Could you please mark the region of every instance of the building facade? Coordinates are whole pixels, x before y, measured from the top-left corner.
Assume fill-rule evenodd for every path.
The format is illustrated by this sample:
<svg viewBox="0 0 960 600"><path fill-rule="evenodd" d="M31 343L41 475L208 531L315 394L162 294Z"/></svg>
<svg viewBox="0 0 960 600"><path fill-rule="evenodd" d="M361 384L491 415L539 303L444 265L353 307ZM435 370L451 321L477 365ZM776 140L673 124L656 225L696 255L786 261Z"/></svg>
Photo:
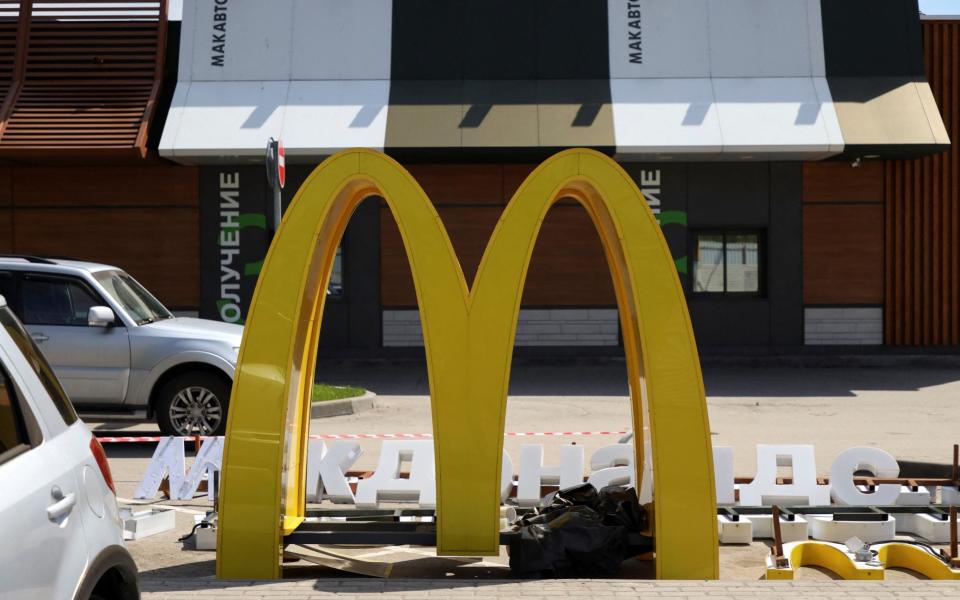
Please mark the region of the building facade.
<svg viewBox="0 0 960 600"><path fill-rule="evenodd" d="M127 245L88 232L36 242L17 211L55 211L44 204L23 208L32 193L10 185L8 251L76 255L126 266L171 305L213 318L242 323L269 240L271 201L263 161L268 138L283 139L287 158L286 202L323 158L350 146L382 149L410 170L435 204L470 282L500 213L521 182L540 161L562 148L589 147L613 156L643 191L674 255L700 345L705 353L781 352L955 347L960 341L960 219L957 140L958 22L921 19L916 1L637 0L465 1L185 0L182 20L165 25L166 50L146 148L126 166L130 188L67 204L62 210L130 209L120 220L132 229ZM521 351L583 355L620 353L616 303L603 250L584 209L564 200L546 218L529 270L516 342ZM385 356L415 353L422 344L415 295L400 235L385 205L371 198L359 208L347 229L329 293L320 346L335 356ZM74 164L51 167L90 173L93 197L104 176ZM0 156L18 162L23 154L5 154L6 135L0 135ZM156 228L164 236L143 236L140 227Z"/></svg>

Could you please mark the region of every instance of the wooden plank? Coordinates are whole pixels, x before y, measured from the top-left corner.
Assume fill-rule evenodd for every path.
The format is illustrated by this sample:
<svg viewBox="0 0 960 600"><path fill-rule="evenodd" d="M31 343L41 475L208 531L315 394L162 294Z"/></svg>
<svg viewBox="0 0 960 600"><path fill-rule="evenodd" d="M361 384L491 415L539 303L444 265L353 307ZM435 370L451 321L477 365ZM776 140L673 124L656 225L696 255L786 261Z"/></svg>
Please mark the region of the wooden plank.
<svg viewBox="0 0 960 600"><path fill-rule="evenodd" d="M616 301L610 273L599 237L586 211L579 204L569 205L557 205L548 212L532 256L523 297L524 306L616 306Z"/></svg>
<svg viewBox="0 0 960 600"><path fill-rule="evenodd" d="M6 208L0 208L0 253L9 253L13 252L13 211Z"/></svg>
<svg viewBox="0 0 960 600"><path fill-rule="evenodd" d="M32 209L18 207L14 213L14 252L40 255L65 256L115 265L126 270L171 308L196 308L199 304L199 208L96 208Z"/></svg>
<svg viewBox="0 0 960 600"><path fill-rule="evenodd" d="M503 206L505 202L503 192L503 164L460 164L458 165L407 165L406 167L425 191L435 206L456 205L496 205Z"/></svg>
<svg viewBox="0 0 960 600"><path fill-rule="evenodd" d="M888 170L887 201L894 207L887 217L894 219L886 228L886 244L894 246L893 259L887 261L886 276L893 278L895 284L886 286L886 327L894 333L887 338L890 343L918 346L960 345L960 210L960 200L957 189L960 171L960 154L955 143L960 137L960 112L958 86L960 71L960 23L948 21L923 22L925 65L931 88L948 132L954 144L948 153L913 161L891 161Z"/></svg>
<svg viewBox="0 0 960 600"><path fill-rule="evenodd" d="M804 202L868 202L879 203L883 202L883 171L884 165L882 161L865 161L857 168L852 168L849 162L808 162L803 164L803 186L802 195Z"/></svg>
<svg viewBox="0 0 960 600"><path fill-rule="evenodd" d="M438 211L456 252L468 286L472 284L484 250L502 211L499 206L477 207L441 206ZM416 306L416 297L408 262L399 231L388 209L384 206L381 210L381 300L384 306Z"/></svg>
<svg viewBox="0 0 960 600"><path fill-rule="evenodd" d="M12 177L13 167L6 165L0 165L0 208L9 207L12 205Z"/></svg>
<svg viewBox="0 0 960 600"><path fill-rule="evenodd" d="M555 207L547 214L531 259L522 302L527 306L614 306L616 302L609 271L599 238L585 210L580 205ZM469 207L445 206L438 209L456 250L468 283L472 282L483 252L502 211L500 207ZM381 303L388 307L409 307L417 305L408 264L399 232L388 210L381 208Z"/></svg>
<svg viewBox="0 0 960 600"><path fill-rule="evenodd" d="M836 205L806 204L804 208L803 241L804 304L882 304L884 297L883 274L883 206L876 204L842 204Z"/></svg>
<svg viewBox="0 0 960 600"><path fill-rule="evenodd" d="M197 207L199 202L199 172L197 167L155 164L131 166L93 166L89 167L73 166L17 166L12 168L13 193L18 207L65 207L89 205L98 206L166 206Z"/></svg>

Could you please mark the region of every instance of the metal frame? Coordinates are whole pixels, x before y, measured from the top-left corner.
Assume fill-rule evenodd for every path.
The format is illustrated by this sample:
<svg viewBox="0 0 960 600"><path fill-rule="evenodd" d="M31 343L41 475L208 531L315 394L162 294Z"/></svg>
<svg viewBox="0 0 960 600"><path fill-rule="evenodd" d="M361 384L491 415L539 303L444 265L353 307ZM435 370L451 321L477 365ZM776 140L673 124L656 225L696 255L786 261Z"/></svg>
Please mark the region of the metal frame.
<svg viewBox="0 0 960 600"><path fill-rule="evenodd" d="M360 509L320 508L307 510L305 520L291 533L283 537L283 544L360 545L409 545L436 547L436 511L432 509ZM835 520L848 521L868 521L883 520L898 514L928 514L942 521L949 521L950 506L944 505L913 506L804 506L778 507L781 518L792 522L797 515L832 514ZM736 506L732 507L718 507L717 514L738 523L741 516L772 515L774 506ZM499 535L500 545L507 545L521 533L502 530ZM413 521L400 521L405 517L418 517L435 520ZM519 516L530 513L533 509L516 508ZM323 519L346 519L343 521L323 521Z"/></svg>

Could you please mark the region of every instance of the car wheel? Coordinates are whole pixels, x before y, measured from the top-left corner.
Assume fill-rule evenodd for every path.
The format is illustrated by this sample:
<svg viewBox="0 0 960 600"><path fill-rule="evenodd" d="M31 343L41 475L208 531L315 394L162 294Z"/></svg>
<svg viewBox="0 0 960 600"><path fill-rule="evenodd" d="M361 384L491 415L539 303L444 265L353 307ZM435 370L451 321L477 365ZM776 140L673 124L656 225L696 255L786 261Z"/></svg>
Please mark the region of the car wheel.
<svg viewBox="0 0 960 600"><path fill-rule="evenodd" d="M155 408L156 420L163 435L184 436L207 435L223 435L226 429L227 415L231 385L227 378L204 372L193 372L180 375L165 384L160 390Z"/></svg>

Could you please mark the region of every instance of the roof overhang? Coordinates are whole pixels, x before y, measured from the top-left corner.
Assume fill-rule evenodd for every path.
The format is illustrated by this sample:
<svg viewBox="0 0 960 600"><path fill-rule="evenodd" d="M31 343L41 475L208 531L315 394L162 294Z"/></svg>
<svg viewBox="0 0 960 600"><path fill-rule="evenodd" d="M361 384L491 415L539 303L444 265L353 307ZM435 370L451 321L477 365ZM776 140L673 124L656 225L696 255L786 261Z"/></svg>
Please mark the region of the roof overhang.
<svg viewBox="0 0 960 600"><path fill-rule="evenodd" d="M438 8L387 0L336 5L279 0L269 3L232 3L225 18L212 2L197 1L184 16L179 80L160 146L161 155L183 163L261 160L268 137L283 138L290 161L313 161L348 147L377 148L394 154L443 153L461 156L506 152L548 153L559 148L583 146L605 150L621 160L813 160L845 155L916 156L944 150L950 144L920 64L919 20L915 0L891 0L882 11L866 0L829 1L695 0L681 5L661 0L638 0L630 3L557 3L547 24L520 3L486 2L461 15L457 3ZM556 40L566 40L575 52L567 56ZM503 31L472 32L499 22ZM539 39L548 24L553 42Z"/></svg>

